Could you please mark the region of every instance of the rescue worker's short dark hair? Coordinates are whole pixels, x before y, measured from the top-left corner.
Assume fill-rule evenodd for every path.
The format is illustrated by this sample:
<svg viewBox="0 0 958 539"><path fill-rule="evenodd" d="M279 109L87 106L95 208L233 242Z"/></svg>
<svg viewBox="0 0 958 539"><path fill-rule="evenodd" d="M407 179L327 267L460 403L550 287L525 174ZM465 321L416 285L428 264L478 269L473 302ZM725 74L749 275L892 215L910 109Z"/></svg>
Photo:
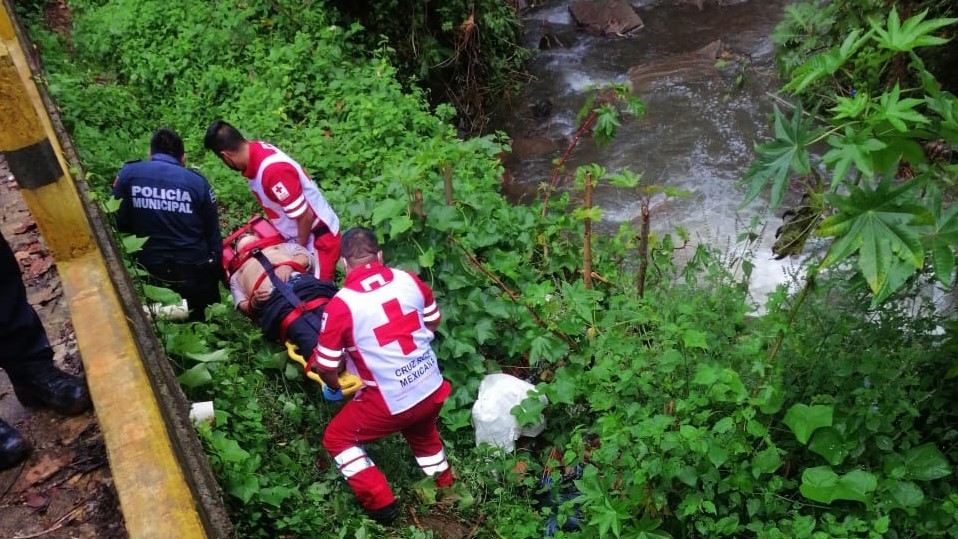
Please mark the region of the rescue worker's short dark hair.
<svg viewBox="0 0 958 539"><path fill-rule="evenodd" d="M153 133L150 144L150 154L166 154L180 159L185 153L183 140L175 131L165 128L160 128Z"/></svg>
<svg viewBox="0 0 958 539"><path fill-rule="evenodd" d="M369 257L374 257L381 249L378 243L375 233L368 229L363 227L355 227L348 230L342 235L341 242L341 256L348 261L360 260Z"/></svg>
<svg viewBox="0 0 958 539"><path fill-rule="evenodd" d="M233 151L239 150L243 143L248 142L240 131L219 117L210 124L205 135L204 142L204 146L211 151L217 154L224 150Z"/></svg>

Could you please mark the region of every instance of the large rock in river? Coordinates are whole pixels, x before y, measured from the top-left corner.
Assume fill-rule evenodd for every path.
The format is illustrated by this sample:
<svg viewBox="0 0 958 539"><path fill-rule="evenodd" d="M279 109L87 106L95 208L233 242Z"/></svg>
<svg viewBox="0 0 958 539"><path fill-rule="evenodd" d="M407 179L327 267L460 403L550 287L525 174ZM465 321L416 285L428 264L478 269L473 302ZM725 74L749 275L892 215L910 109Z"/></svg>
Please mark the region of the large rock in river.
<svg viewBox="0 0 958 539"><path fill-rule="evenodd" d="M722 54L723 48L721 40L716 40L701 48L691 52L673 55L658 59L648 63L633 67L628 70L629 79L628 83L631 93L640 94L674 84L690 82L717 74L716 61Z"/></svg>
<svg viewBox="0 0 958 539"><path fill-rule="evenodd" d="M644 24L629 0L575 0L570 7L571 15L578 25L584 27L591 33L599 35L623 35L640 29Z"/></svg>

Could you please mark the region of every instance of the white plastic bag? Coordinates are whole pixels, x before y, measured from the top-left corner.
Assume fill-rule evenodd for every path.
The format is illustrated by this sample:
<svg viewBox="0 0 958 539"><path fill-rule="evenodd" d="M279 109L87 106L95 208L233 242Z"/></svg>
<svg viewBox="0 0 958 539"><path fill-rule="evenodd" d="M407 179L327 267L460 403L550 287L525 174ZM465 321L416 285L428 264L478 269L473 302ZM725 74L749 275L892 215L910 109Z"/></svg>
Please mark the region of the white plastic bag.
<svg viewBox="0 0 958 539"><path fill-rule="evenodd" d="M515 442L519 436L538 436L545 428L545 418L540 415L539 423L523 428L519 427L517 419L511 413L512 408L522 402L536 386L507 374L497 373L488 375L484 378L479 388L478 396L472 408L472 421L475 428L477 445L487 443L501 448L510 452L514 450ZM547 400L543 394L540 399L544 404Z"/></svg>

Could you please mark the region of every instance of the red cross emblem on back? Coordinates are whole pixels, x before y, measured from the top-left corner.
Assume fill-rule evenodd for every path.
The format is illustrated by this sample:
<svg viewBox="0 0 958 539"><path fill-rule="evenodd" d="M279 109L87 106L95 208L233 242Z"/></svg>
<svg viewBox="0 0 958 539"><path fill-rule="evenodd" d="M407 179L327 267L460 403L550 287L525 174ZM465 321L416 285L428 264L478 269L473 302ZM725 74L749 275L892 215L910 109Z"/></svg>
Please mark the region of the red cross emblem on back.
<svg viewBox="0 0 958 539"><path fill-rule="evenodd" d="M388 319L386 323L374 329L374 333L380 346L384 347L392 342L398 342L403 353L408 354L412 352L417 348L413 338L413 333L422 327L418 313L414 310L404 314L398 299L392 299L381 305Z"/></svg>

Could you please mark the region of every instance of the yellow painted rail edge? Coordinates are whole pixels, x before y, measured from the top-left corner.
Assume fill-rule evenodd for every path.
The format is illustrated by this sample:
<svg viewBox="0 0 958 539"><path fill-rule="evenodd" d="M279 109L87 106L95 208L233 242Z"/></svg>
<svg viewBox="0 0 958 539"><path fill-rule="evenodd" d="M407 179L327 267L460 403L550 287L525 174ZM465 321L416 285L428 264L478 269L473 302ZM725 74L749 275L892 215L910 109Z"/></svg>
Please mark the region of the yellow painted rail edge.
<svg viewBox="0 0 958 539"><path fill-rule="evenodd" d="M103 434L112 473L128 533L132 539L228 537L233 533L203 451L187 418L187 404L130 287L112 239L98 212L83 196L86 187L72 179L51 114L53 109L33 80L33 74L21 44L26 41L12 17L12 7L4 0L0 14L0 147L20 185L22 194L58 266L98 421ZM63 134L61 141L73 151L67 137Z"/></svg>

